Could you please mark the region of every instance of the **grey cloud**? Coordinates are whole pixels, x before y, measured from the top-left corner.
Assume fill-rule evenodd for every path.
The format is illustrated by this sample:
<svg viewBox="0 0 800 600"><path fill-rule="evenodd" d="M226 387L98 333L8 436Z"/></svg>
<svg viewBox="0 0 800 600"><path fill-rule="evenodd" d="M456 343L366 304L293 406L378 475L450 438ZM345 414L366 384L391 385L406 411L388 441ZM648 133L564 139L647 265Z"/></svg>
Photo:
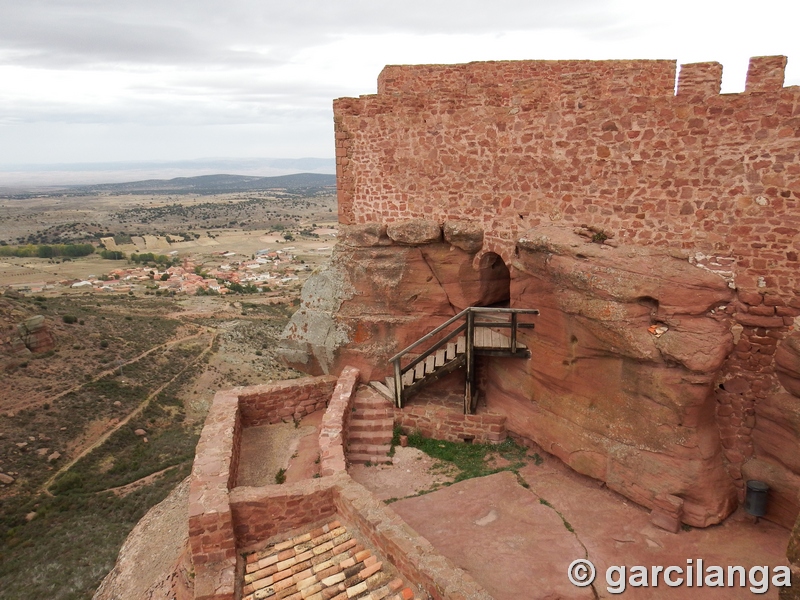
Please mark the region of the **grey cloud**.
<svg viewBox="0 0 800 600"><path fill-rule="evenodd" d="M611 24L611 16L599 13L607 1L585 0L539 1L511 0L480 1L472 0L433 2L426 0L408 0L402 3L365 0L314 1L300 0L279 3L273 0L233 0L229 2L194 0L111 2L92 0L0 0L0 50L19 64L50 66L104 65L118 63L125 65L147 64L268 65L285 60L304 48L321 44L341 36L357 34L420 33L492 33L504 31L581 25L600 28Z"/></svg>

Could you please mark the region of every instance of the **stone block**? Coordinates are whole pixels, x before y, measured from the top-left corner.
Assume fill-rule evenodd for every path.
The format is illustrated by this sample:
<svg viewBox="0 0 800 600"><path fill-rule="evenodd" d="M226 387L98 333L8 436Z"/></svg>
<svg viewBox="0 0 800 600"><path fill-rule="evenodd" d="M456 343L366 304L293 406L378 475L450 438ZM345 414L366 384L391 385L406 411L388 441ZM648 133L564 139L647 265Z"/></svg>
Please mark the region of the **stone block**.
<svg viewBox="0 0 800 600"><path fill-rule="evenodd" d="M387 235L394 241L400 244L407 245L419 245L439 242L442 236L442 232L439 224L435 221L419 219L408 220L391 223L387 227Z"/></svg>

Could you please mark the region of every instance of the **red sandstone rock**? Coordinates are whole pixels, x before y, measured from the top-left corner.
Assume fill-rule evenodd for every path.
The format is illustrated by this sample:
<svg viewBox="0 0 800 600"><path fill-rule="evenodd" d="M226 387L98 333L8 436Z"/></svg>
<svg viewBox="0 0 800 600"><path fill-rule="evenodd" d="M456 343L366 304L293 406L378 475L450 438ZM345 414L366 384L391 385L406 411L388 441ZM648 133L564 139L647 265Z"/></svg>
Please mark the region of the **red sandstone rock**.
<svg viewBox="0 0 800 600"><path fill-rule="evenodd" d="M22 344L13 345L15 340L12 340L12 350L15 349L21 353L27 350L34 353L39 353L51 350L55 347L56 342L53 334L48 326L44 316L38 315L27 319L21 323L17 325L17 335Z"/></svg>
<svg viewBox="0 0 800 600"><path fill-rule="evenodd" d="M656 506L656 496L667 494L684 498L683 521L704 526L721 520L735 507L734 492L724 466L714 416L712 384L733 344L726 315L711 311L730 300L733 294L722 278L665 254L627 248L609 249L583 241L570 231L551 228L526 234L525 248L512 266L512 306L540 308L535 330L522 333L522 341L532 349L532 361L489 361L487 399L490 409L508 415L507 429L526 435L579 471L606 481L610 487L646 506ZM669 330L658 338L647 332L652 323L664 324Z"/></svg>
<svg viewBox="0 0 800 600"><path fill-rule="evenodd" d="M793 395L800 398L800 332L795 332L784 339L777 349L774 356L777 376L782 386Z"/></svg>
<svg viewBox="0 0 800 600"><path fill-rule="evenodd" d="M463 221L449 220L444 223L443 230L445 241L468 253L473 254L479 251L483 245L483 228L480 224L469 221Z"/></svg>
<svg viewBox="0 0 800 600"><path fill-rule="evenodd" d="M348 246L361 247L369 247L391 245L392 241L387 235L387 226L379 223L363 223L365 224L347 225L340 226L338 239Z"/></svg>
<svg viewBox="0 0 800 600"><path fill-rule="evenodd" d="M389 224L387 228L387 235L394 241L401 244L410 245L415 245L431 243L440 241L442 233L439 224L434 221L419 219L413 219Z"/></svg>

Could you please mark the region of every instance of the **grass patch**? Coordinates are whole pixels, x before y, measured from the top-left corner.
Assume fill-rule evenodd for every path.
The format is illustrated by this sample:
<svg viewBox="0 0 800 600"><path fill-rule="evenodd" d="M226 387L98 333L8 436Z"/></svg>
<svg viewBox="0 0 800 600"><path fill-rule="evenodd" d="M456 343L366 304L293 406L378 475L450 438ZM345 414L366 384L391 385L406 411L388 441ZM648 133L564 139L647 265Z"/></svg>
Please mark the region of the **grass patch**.
<svg viewBox="0 0 800 600"><path fill-rule="evenodd" d="M571 533L575 533L573 526L568 522L561 512L556 509L550 502L543 498L539 498L539 503L555 511L557 515L561 518L562 522L567 530Z"/></svg>
<svg viewBox="0 0 800 600"><path fill-rule="evenodd" d="M23 504L7 499L0 501L0 527L6 532L0 541L0 598L11 599L41 597L57 600L81 600L90 598L104 576L112 568L121 545L134 526L150 507L163 500L176 485L190 473L191 463L187 462L124 497L105 492L99 494L87 493L76 486L67 493L52 497L40 496ZM25 515L34 511L37 515L31 522L26 521Z"/></svg>
<svg viewBox="0 0 800 600"><path fill-rule="evenodd" d="M434 458L452 465L456 470L453 483L472 478L485 476L504 471L516 472L526 465L526 449L509 438L499 444L466 444L462 442L451 442L426 438L417 431L409 435L409 446L417 448ZM498 456L508 461L508 465L497 467L491 467L491 456Z"/></svg>
<svg viewBox="0 0 800 600"><path fill-rule="evenodd" d="M285 483L286 479L286 469L284 468L280 468L276 474L275 477L275 483L277 484L281 484Z"/></svg>

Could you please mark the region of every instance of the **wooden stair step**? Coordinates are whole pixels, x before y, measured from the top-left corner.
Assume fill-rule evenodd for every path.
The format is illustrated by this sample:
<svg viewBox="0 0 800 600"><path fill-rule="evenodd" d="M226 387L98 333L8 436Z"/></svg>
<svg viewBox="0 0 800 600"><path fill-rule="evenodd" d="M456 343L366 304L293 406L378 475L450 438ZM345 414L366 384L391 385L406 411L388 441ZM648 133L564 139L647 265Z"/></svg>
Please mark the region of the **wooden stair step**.
<svg viewBox="0 0 800 600"><path fill-rule="evenodd" d="M449 361L456 357L457 353L457 344L452 342L446 345L445 354L446 361Z"/></svg>
<svg viewBox="0 0 800 600"><path fill-rule="evenodd" d="M425 366L424 361L417 364L414 368L414 380L420 380L424 377L425 373Z"/></svg>
<svg viewBox="0 0 800 600"><path fill-rule="evenodd" d="M379 381L371 381L370 386L381 394L385 398L389 400L393 400L394 396L393 388L389 388L383 383Z"/></svg>
<svg viewBox="0 0 800 600"><path fill-rule="evenodd" d="M435 371L435 357L432 353L432 355L428 356L424 362L425 370L425 374L429 374Z"/></svg>
<svg viewBox="0 0 800 600"><path fill-rule="evenodd" d="M466 352L466 340L465 336L459 336L457 339L456 346L456 350L457 354L462 354Z"/></svg>
<svg viewBox="0 0 800 600"><path fill-rule="evenodd" d="M434 366L438 368L443 365L446 361L446 350L443 348L439 348L436 352L434 356Z"/></svg>

